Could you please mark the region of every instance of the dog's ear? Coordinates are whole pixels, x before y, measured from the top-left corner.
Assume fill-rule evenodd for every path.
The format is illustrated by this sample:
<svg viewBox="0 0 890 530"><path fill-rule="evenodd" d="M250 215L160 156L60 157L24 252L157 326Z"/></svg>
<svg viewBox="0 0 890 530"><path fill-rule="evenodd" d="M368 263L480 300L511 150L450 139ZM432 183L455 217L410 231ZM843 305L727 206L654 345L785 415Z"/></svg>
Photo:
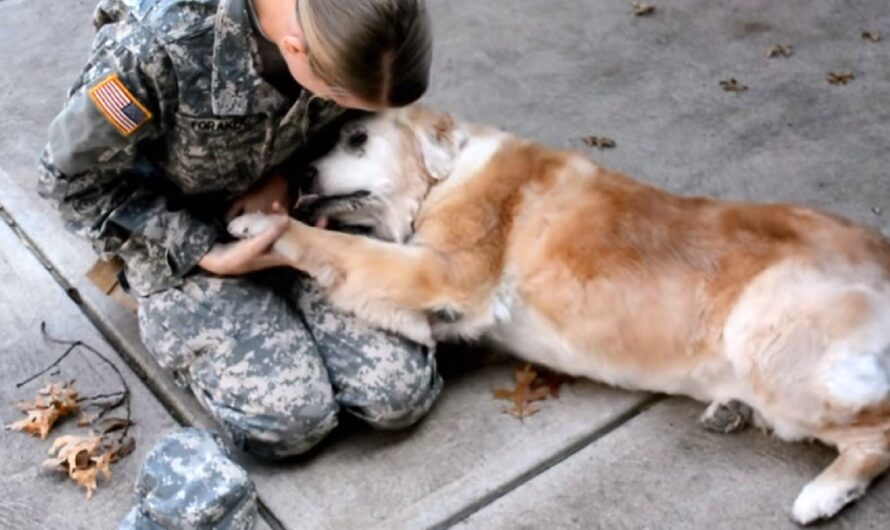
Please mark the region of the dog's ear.
<svg viewBox="0 0 890 530"><path fill-rule="evenodd" d="M421 107L413 107L408 110L407 121L418 143L423 163L427 171L434 179L439 180L446 178L453 171L459 150L459 143L453 117L446 113L440 113Z"/></svg>

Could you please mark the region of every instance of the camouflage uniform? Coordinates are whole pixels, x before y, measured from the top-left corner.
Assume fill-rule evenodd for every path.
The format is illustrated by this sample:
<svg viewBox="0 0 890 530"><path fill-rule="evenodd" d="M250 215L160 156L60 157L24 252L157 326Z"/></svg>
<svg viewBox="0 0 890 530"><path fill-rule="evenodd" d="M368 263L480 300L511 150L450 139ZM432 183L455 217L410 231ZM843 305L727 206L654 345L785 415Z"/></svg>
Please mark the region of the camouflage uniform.
<svg viewBox="0 0 890 530"><path fill-rule="evenodd" d="M203 529L226 530L247 530L253 527L258 515L257 496L254 484L243 469L229 458L221 441L211 433L195 429L184 429L162 438L147 456L135 483L135 504L117 530L192 530Z"/></svg>
<svg viewBox="0 0 890 530"><path fill-rule="evenodd" d="M175 371L245 450L274 459L306 451L335 427L339 406L380 428L399 428L413 423L429 409L442 388L432 352L394 336L369 328L330 307L306 280L293 271L266 271L246 277L220 278L196 270L196 264L224 234L220 216L225 207L342 114L342 110L298 88L292 92L272 84L262 50L270 47L251 22L246 0L101 0L95 15L97 34L89 61L71 91L66 105L49 129L49 143L41 159L40 193L56 203L71 229L90 239L102 257L120 256L125 263L122 281L139 299L139 321L143 340L162 365Z"/></svg>

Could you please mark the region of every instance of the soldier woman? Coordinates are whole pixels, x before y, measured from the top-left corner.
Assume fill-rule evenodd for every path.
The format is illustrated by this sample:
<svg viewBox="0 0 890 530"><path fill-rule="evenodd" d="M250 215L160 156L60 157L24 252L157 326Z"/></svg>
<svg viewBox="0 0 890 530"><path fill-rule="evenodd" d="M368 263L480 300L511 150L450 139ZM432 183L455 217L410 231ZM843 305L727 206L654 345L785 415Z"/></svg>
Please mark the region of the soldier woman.
<svg viewBox="0 0 890 530"><path fill-rule="evenodd" d="M340 408L379 428L398 429L414 423L430 409L442 386L431 351L363 324L330 308L309 283L269 270L282 262L269 248L281 227L249 241L227 242L222 238L225 214L286 208L296 199L290 165L308 143L349 108L369 110L410 104L427 89L431 57L430 23L422 0L102 0L95 14L97 33L88 61L49 130L49 141L41 160L40 193L54 202L71 228L91 240L102 257L118 256L125 262L121 282L138 300L141 337L156 359L187 385L243 449L268 459L287 457L310 449L336 426Z"/></svg>

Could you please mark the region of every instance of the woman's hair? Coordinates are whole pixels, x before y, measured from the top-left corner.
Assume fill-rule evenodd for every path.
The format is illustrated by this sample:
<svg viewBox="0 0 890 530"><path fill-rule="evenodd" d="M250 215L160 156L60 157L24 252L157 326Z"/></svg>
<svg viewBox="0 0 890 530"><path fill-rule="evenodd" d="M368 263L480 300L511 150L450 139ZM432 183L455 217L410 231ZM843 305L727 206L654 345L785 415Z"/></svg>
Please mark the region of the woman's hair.
<svg viewBox="0 0 890 530"><path fill-rule="evenodd" d="M405 106L419 99L428 87L432 53L431 27L429 17L423 0L297 0L298 15L306 41L310 65L315 73L329 85L362 100L390 107Z"/></svg>

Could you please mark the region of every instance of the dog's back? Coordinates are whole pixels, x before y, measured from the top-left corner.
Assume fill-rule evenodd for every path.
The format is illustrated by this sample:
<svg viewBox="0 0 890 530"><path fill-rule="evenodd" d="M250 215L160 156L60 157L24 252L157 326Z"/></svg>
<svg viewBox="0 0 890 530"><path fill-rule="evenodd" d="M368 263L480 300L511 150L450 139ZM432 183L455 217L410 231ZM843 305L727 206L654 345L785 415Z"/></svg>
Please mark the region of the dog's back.
<svg viewBox="0 0 890 530"><path fill-rule="evenodd" d="M742 401L752 406L769 428L785 439L819 439L840 449L839 459L803 491L794 508L795 519L804 523L834 514L890 465L890 245L880 234L837 217L796 206L729 203L710 199L678 197L600 168L576 154L554 151L522 141L508 141L483 169L448 192L450 209L465 216L461 223L439 226L466 240L469 232L478 265L462 284L488 293L489 335L529 359L557 369L628 387L683 394L711 402ZM429 222L442 212L429 211Z"/></svg>

